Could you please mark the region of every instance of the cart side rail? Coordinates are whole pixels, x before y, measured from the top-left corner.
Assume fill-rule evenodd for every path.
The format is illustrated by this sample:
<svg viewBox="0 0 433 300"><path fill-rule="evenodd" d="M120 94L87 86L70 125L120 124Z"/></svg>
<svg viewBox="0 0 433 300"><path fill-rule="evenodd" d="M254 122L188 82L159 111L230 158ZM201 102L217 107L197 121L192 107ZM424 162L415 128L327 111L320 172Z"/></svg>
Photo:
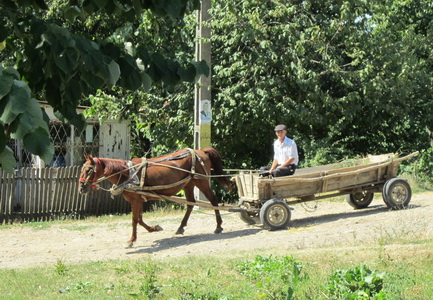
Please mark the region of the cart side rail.
<svg viewBox="0 0 433 300"><path fill-rule="evenodd" d="M259 178L258 174L252 171L236 175L235 179L238 189L240 199L254 199L261 200L273 198L283 198L300 197L314 194L359 187L371 184L377 185L383 183L387 180L396 176L399 165L401 161L406 160L418 154L418 151L400 158L393 158L385 162L377 162L369 164L324 171L291 176L271 178Z"/></svg>

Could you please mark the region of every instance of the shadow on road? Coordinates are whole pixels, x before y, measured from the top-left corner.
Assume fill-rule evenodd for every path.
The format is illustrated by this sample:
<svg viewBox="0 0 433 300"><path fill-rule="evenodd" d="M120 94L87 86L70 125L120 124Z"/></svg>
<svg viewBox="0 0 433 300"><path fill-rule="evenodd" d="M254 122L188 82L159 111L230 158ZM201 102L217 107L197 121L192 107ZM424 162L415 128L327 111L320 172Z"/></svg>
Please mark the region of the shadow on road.
<svg viewBox="0 0 433 300"><path fill-rule="evenodd" d="M262 228L250 228L246 229L218 234L209 233L207 234L202 234L187 236L189 235L176 236L157 240L150 246L144 246L138 247L132 251L126 254L151 253L166 250L172 248L204 242L208 241L225 240L240 237L244 237L249 235L253 235L262 230Z"/></svg>
<svg viewBox="0 0 433 300"><path fill-rule="evenodd" d="M217 234L210 233L194 235L186 235L169 237L154 241L152 245L148 246L139 246L126 254L130 254L154 253L156 252L183 246L210 241L224 240L254 235L261 231L266 230L260 225L258 224L245 229ZM309 226L318 226L343 219L372 216L377 214L398 213L398 210L391 210L383 205L376 205L363 209L358 209L347 212L342 212L309 217L292 220L289 224L289 229L286 234L290 234L290 228L299 228ZM420 207L419 205L411 205L404 210ZM239 222L243 222L240 219Z"/></svg>
<svg viewBox="0 0 433 300"><path fill-rule="evenodd" d="M376 206L371 206L365 209L356 209L348 212L329 214L298 219L292 221L289 226L293 228L303 227L307 226L324 224L327 223L332 222L343 219L362 217L385 213L395 213L400 210L392 210L383 205L374 205ZM408 207L402 210L413 209L421 206L419 205L409 205Z"/></svg>

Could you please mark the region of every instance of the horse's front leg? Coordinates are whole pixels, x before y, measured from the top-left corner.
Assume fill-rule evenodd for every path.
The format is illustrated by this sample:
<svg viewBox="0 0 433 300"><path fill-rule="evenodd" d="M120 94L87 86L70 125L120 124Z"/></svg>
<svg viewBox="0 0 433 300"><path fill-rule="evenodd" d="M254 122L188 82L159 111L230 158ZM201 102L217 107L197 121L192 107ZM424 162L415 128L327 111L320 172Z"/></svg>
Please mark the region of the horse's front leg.
<svg viewBox="0 0 433 300"><path fill-rule="evenodd" d="M186 213L185 214L178 229L177 228L176 234L183 234L185 230L184 231L184 227L186 227L191 213L193 209L194 205L187 205ZM188 184L184 189L186 200L193 203L195 202L194 196L193 185Z"/></svg>
<svg viewBox="0 0 433 300"><path fill-rule="evenodd" d="M131 237L127 242L127 244L125 248L130 248L132 247L134 242L136 241L137 237L137 222L135 218L133 213L132 220L132 233Z"/></svg>
<svg viewBox="0 0 433 300"><path fill-rule="evenodd" d="M150 226L144 223L142 216L143 211L142 210L143 201L141 197L137 195L138 197L133 196L131 197L129 193L128 196L125 196L125 199L131 203L132 213L132 233L131 237L128 241L127 244L127 248L132 248L133 244L137 239L137 224L139 224L145 228L148 232L160 231L164 229L158 225L154 226Z"/></svg>

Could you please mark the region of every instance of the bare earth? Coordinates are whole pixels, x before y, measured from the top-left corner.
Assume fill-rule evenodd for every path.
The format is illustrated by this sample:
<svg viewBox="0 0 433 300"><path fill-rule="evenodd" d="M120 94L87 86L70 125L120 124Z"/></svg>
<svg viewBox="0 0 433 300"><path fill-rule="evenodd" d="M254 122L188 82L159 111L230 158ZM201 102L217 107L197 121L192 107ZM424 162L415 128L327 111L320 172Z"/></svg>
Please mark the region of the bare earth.
<svg viewBox="0 0 433 300"><path fill-rule="evenodd" d="M402 241L403 247L420 247L414 244L410 245L404 244L405 240L424 240L433 238L433 192L414 195L408 209L396 211L389 211L381 199L377 196L368 209L355 210L344 201L331 203L327 200L293 205L291 227L286 230L272 231L265 230L260 225L250 226L242 222L237 214L223 212L223 234L213 234L215 223L213 212L200 209L192 215L184 235L178 237L174 234L183 216L173 216L147 219L144 214L145 222L151 225L159 224L165 229L159 232L149 233L140 227L137 241L132 248L125 249L126 242L131 234L130 221L114 221L110 223L98 223L86 221L78 221L73 223L53 224L47 229L16 225L6 228L0 228L1 243L0 248L0 268L26 268L36 266L55 266L59 260L66 264L76 264L94 261L103 261L113 259L129 260L150 257L157 260L172 257L213 254L229 256L238 253L272 250L274 252L310 251L319 248L339 247L343 248L372 246L391 241ZM315 204L317 208L313 211Z"/></svg>

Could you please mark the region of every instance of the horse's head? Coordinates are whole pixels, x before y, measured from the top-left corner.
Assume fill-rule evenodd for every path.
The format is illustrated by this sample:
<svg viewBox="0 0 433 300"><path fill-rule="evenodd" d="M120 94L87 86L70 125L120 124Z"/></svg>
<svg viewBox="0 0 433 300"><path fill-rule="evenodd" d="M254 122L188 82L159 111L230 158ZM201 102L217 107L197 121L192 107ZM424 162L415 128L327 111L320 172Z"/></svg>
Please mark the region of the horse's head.
<svg viewBox="0 0 433 300"><path fill-rule="evenodd" d="M89 192L92 186L94 186L98 178L96 177L97 171L98 164L94 161L97 161L97 158L93 158L90 154L85 156L86 160L84 164L83 164L79 178L78 189L80 193L81 194L85 194Z"/></svg>

